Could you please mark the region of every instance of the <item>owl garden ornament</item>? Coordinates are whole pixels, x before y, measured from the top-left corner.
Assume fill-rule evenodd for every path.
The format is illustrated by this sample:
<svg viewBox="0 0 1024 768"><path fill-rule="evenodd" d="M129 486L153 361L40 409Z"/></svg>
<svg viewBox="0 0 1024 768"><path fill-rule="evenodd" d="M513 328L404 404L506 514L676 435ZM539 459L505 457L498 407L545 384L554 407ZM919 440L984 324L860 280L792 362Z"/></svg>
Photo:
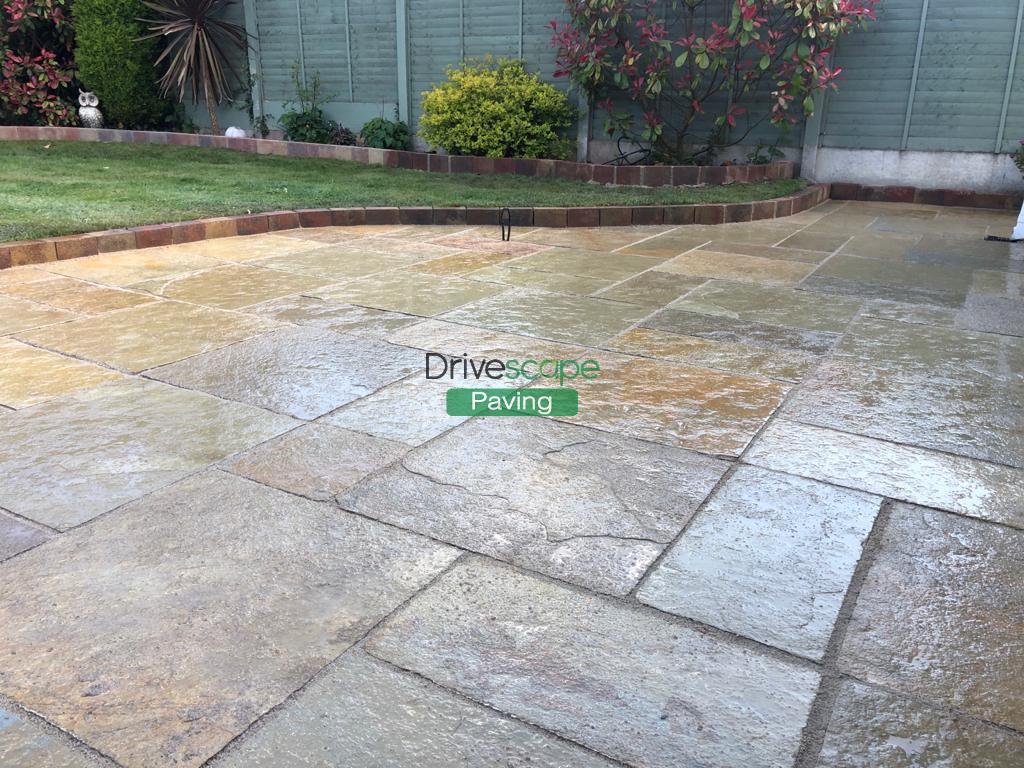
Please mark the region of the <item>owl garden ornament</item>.
<svg viewBox="0 0 1024 768"><path fill-rule="evenodd" d="M99 101L97 96L91 92L80 92L78 99L80 106L78 113L80 122L84 127L91 128L101 128L103 124L103 117L102 113L98 108Z"/></svg>

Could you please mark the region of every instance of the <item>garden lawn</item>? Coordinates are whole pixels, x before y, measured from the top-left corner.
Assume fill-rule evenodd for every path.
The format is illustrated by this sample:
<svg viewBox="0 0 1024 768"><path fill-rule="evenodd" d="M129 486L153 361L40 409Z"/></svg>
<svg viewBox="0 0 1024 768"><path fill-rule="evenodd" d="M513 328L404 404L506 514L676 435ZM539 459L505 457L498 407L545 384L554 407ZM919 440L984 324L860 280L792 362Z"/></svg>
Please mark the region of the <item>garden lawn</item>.
<svg viewBox="0 0 1024 768"><path fill-rule="evenodd" d="M0 142L0 242L215 216L288 209L363 206L454 206L487 207L722 203L760 200L791 195L806 184L798 179L692 188L618 188L580 182L501 175L491 176L434 174L322 159L261 156L226 150L169 146L65 142Z"/></svg>

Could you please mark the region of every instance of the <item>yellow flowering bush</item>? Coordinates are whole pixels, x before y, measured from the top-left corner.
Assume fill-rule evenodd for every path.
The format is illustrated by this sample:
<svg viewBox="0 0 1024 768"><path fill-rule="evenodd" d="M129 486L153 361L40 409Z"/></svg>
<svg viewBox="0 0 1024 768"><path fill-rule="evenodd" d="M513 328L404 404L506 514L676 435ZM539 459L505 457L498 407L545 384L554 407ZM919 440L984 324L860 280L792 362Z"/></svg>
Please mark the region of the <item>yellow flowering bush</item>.
<svg viewBox="0 0 1024 768"><path fill-rule="evenodd" d="M564 134L576 118L576 111L563 92L541 81L538 76L527 72L522 61L509 59L497 60L486 59L479 62L465 62L460 68L450 67L445 81L423 95L419 133L426 141L453 154L496 157L549 158L564 159L570 156L573 147Z"/></svg>

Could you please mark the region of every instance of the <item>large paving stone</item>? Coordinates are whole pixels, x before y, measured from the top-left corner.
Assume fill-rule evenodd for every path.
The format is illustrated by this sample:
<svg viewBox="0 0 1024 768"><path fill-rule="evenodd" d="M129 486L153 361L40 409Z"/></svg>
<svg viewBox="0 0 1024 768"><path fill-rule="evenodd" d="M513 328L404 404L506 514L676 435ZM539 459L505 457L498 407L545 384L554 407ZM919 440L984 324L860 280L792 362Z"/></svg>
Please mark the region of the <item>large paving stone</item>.
<svg viewBox="0 0 1024 768"><path fill-rule="evenodd" d="M685 275L753 282L768 285L795 285L816 269L814 265L790 260L779 260L739 254L728 254L696 249L661 264L655 269Z"/></svg>
<svg viewBox="0 0 1024 768"><path fill-rule="evenodd" d="M419 262L412 266L411 270L439 276L459 276L496 265L514 258L511 254L483 250L479 251L467 251Z"/></svg>
<svg viewBox="0 0 1024 768"><path fill-rule="evenodd" d="M393 467L360 483L338 499L344 508L604 592L626 594L685 524L728 466L724 462L678 450L536 418L477 418L410 454Z"/></svg>
<svg viewBox="0 0 1024 768"><path fill-rule="evenodd" d="M39 267L49 272L108 286L125 287L149 279L164 278L222 265L218 259L195 252L204 249L198 243L190 245L106 253L80 258L46 263Z"/></svg>
<svg viewBox="0 0 1024 768"><path fill-rule="evenodd" d="M151 280L135 284L133 288L166 298L223 309L235 309L321 287L330 281L326 278L295 274L274 269L265 269L233 264L189 274Z"/></svg>
<svg viewBox="0 0 1024 768"><path fill-rule="evenodd" d="M47 541L51 538L52 534L40 528L37 528L0 511L0 561L7 559Z"/></svg>
<svg viewBox="0 0 1024 768"><path fill-rule="evenodd" d="M365 768L369 766L417 768L448 768L452 766L503 768L534 766L541 768L610 768L612 763L584 749L487 708L465 700L411 674L399 670L353 649L263 726L222 757L213 761L210 768L322 768Z"/></svg>
<svg viewBox="0 0 1024 768"><path fill-rule="evenodd" d="M769 425L743 457L745 462L902 500L1024 528L1024 471L1013 468L779 419Z"/></svg>
<svg viewBox="0 0 1024 768"><path fill-rule="evenodd" d="M616 285L614 280L551 272L512 268L502 265L480 269L465 275L468 279L554 293L563 293L581 296L586 296Z"/></svg>
<svg viewBox="0 0 1024 768"><path fill-rule="evenodd" d="M687 294L706 281L702 278L675 274L651 270L620 283L600 293L600 297L634 304L655 307L664 306Z"/></svg>
<svg viewBox="0 0 1024 768"><path fill-rule="evenodd" d="M846 592L882 499L814 481L750 467L740 467L723 485L641 587L637 595L641 601L672 613L689 617L818 661L823 657Z"/></svg>
<svg viewBox="0 0 1024 768"><path fill-rule="evenodd" d="M733 342L714 340L640 327L632 329L610 341L608 345L611 349L628 354L670 360L700 367L720 369L746 375L766 377L795 382L800 380L817 364L817 358L810 354L779 349L771 349Z"/></svg>
<svg viewBox="0 0 1024 768"><path fill-rule="evenodd" d="M0 404L16 409L30 406L76 390L123 378L120 374L98 366L24 344L12 339L0 339Z"/></svg>
<svg viewBox="0 0 1024 768"><path fill-rule="evenodd" d="M399 329L387 338L392 343L448 355L455 358L465 355L472 359L492 358L524 361L530 359L539 360L550 359L561 360L588 359L595 353L580 347L521 335L430 319ZM464 381L460 378L451 379L449 370L449 381Z"/></svg>
<svg viewBox="0 0 1024 768"><path fill-rule="evenodd" d="M285 329L151 371L149 376L183 387L205 391L223 398L251 404L304 419L313 419L401 378L420 366L421 355L411 350L371 339L359 338L313 328L304 327Z"/></svg>
<svg viewBox="0 0 1024 768"><path fill-rule="evenodd" d="M660 232L668 231L669 227L646 226L642 227L589 228L585 229L576 228L562 229L538 229L522 234L514 232L514 240L523 240L522 244L540 244L597 251L612 251L652 237Z"/></svg>
<svg viewBox="0 0 1024 768"><path fill-rule="evenodd" d="M303 252L323 247L323 243L305 238L286 237L281 233L211 239L174 246L168 250L183 254L188 253L219 260L234 262L246 262L271 256Z"/></svg>
<svg viewBox="0 0 1024 768"><path fill-rule="evenodd" d="M0 335L4 335L65 322L76 319L76 315L41 304L23 299L0 295Z"/></svg>
<svg viewBox="0 0 1024 768"><path fill-rule="evenodd" d="M827 260L803 285L812 290L876 298L890 298L908 301L954 306L962 302L970 285L971 273L970 269L937 265L918 264L839 254Z"/></svg>
<svg viewBox="0 0 1024 768"><path fill-rule="evenodd" d="M878 554L859 595L840 655L839 668L863 680L963 710L985 720L1024 731L1024 586L1019 575L1024 567L1024 532L901 503L895 507Z"/></svg>
<svg viewBox="0 0 1024 768"><path fill-rule="evenodd" d="M527 383L520 380L513 382L504 378L495 380L485 377L479 380L428 380L420 373L394 383L346 406L323 419L326 423L385 439L400 442L408 446L417 446L466 421L469 417L447 415L446 392L452 387L513 389Z"/></svg>
<svg viewBox="0 0 1024 768"><path fill-rule="evenodd" d="M0 668L0 691L130 768L200 765L261 715L293 692L452 561L456 550L221 472L209 472L183 481L46 545L0 565L0 647L17 662Z"/></svg>
<svg viewBox="0 0 1024 768"><path fill-rule="evenodd" d="M48 305L56 308L89 315L100 314L156 301L152 296L142 293L96 285L79 280L53 275L40 271L47 279L22 282L2 288L2 292Z"/></svg>
<svg viewBox="0 0 1024 768"><path fill-rule="evenodd" d="M780 659L624 605L572 590L476 558L457 565L369 638L369 652L460 691L473 698L633 765L697 768L762 768L791 765L820 677L811 667Z"/></svg>
<svg viewBox="0 0 1024 768"><path fill-rule="evenodd" d="M72 527L227 457L293 428L297 423L284 416L159 384L135 379L102 385L24 410L0 414L0 432L6 437L0 444L0 507L56 528Z"/></svg>
<svg viewBox="0 0 1024 768"><path fill-rule="evenodd" d="M69 355L99 362L126 371L135 372L172 362L272 330L279 326L271 321L238 313L168 301L154 303L23 333L18 338Z"/></svg>
<svg viewBox="0 0 1024 768"><path fill-rule="evenodd" d="M109 763L88 753L79 747L70 745L69 739L62 738L49 729L9 711L0 708L0 764L5 768L105 768Z"/></svg>
<svg viewBox="0 0 1024 768"><path fill-rule="evenodd" d="M815 331L841 333L853 319L862 303L858 300L840 297L827 297L804 291L760 285L754 285L713 279L673 304L673 309L703 314L727 317L745 321Z"/></svg>
<svg viewBox="0 0 1024 768"><path fill-rule="evenodd" d="M286 297L249 307L245 311L266 316L282 322L319 327L352 335L383 339L398 329L422 321L421 317L332 302L302 295Z"/></svg>
<svg viewBox="0 0 1024 768"><path fill-rule="evenodd" d="M313 292L314 296L332 301L421 316L433 316L504 291L504 287L483 282L444 277L409 271L399 271L374 275L337 286Z"/></svg>
<svg viewBox="0 0 1024 768"><path fill-rule="evenodd" d="M799 329L719 315L711 315L672 308L668 308L644 320L643 327L722 342L737 343L790 353L807 354L822 354L830 351L840 336L835 333Z"/></svg>
<svg viewBox="0 0 1024 768"><path fill-rule="evenodd" d="M741 466L725 483L686 530L681 539L651 573L637 595L642 602L814 659L820 659L824 652L881 499L812 480Z"/></svg>
<svg viewBox="0 0 1024 768"><path fill-rule="evenodd" d="M1024 465L1024 355L1024 339L862 317L853 324L832 355L796 392L783 410L789 418L821 426L1017 466Z"/></svg>
<svg viewBox="0 0 1024 768"><path fill-rule="evenodd" d="M724 456L738 456L780 404L789 385L766 378L740 375L657 360L605 353L596 356L600 366L600 373L592 380L577 379L572 382L579 392L579 414L559 419L661 443Z"/></svg>
<svg viewBox="0 0 1024 768"><path fill-rule="evenodd" d="M448 321L475 325L499 331L543 338L572 344L597 345L620 333L649 314L650 308L611 300L566 295L526 289L516 289L475 303L448 313L441 319Z"/></svg>
<svg viewBox="0 0 1024 768"><path fill-rule="evenodd" d="M958 717L914 700L898 696L852 681L844 681L831 716L817 768L917 768L927 766L947 768L1019 768L1024 750L1024 738L1021 734L963 717Z"/></svg>
<svg viewBox="0 0 1024 768"><path fill-rule="evenodd" d="M408 449L400 444L332 426L322 421L304 425L286 434L265 443L227 462L223 468L261 483L316 500L329 501L367 475L398 459Z"/></svg>
<svg viewBox="0 0 1024 768"><path fill-rule="evenodd" d="M361 277L396 268L401 262L391 260L387 256L365 253L355 253L345 248L326 247L313 250L276 256L249 263L253 265L293 273L315 276L340 281Z"/></svg>
<svg viewBox="0 0 1024 768"><path fill-rule="evenodd" d="M516 259L507 265L513 268L572 275L616 281L623 281L660 264L664 259L638 255L574 249L553 249Z"/></svg>

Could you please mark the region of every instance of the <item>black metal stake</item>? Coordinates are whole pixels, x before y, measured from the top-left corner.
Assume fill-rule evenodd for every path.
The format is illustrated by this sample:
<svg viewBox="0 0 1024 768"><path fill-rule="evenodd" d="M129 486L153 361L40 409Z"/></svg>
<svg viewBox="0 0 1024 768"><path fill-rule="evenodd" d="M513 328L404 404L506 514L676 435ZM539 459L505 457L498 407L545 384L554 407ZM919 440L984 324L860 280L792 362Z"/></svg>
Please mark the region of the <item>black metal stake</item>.
<svg viewBox="0 0 1024 768"><path fill-rule="evenodd" d="M502 241L506 242L510 241L512 225L511 218L511 210L507 207L503 207L499 213L499 224L501 228L501 233Z"/></svg>

